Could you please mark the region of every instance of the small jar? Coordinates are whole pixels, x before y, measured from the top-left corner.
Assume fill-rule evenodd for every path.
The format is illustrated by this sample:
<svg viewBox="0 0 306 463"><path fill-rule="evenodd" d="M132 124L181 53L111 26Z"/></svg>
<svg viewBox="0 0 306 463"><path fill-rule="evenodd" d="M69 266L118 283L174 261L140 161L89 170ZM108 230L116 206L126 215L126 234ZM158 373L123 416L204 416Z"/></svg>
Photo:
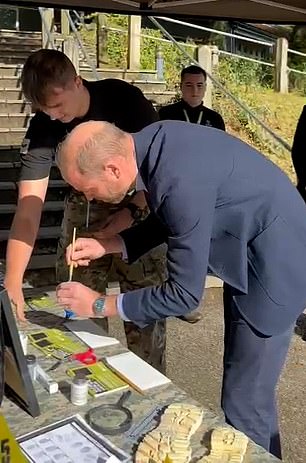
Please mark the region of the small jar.
<svg viewBox="0 0 306 463"><path fill-rule="evenodd" d="M37 364L36 357L33 355L27 355L25 356L28 368L29 373L32 380L33 381L35 381L36 377L36 368Z"/></svg>
<svg viewBox="0 0 306 463"><path fill-rule="evenodd" d="M71 395L70 399L72 404L79 406L85 405L87 403L88 397L88 382L86 378L75 377L71 385Z"/></svg>

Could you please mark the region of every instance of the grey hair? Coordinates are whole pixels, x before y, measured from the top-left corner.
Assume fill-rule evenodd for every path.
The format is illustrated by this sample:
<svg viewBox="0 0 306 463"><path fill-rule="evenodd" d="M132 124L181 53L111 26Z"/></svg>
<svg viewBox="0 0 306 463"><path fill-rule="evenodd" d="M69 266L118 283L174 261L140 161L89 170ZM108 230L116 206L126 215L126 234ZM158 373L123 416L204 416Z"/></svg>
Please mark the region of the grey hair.
<svg viewBox="0 0 306 463"><path fill-rule="evenodd" d="M75 166L81 175L98 175L103 167L103 164L107 158L115 156L126 156L126 146L125 142L127 134L112 124L105 122L101 122L101 127L90 135L83 144L78 147L75 156ZM62 160L66 157L61 154L66 151L72 132L66 138L58 147L56 159L60 169L63 167L63 162L68 162Z"/></svg>

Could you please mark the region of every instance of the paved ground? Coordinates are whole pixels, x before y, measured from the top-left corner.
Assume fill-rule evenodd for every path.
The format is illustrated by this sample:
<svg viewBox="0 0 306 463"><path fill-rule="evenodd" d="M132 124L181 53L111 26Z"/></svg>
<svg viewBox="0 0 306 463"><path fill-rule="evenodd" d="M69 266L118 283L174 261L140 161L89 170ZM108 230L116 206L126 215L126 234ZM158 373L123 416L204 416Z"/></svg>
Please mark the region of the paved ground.
<svg viewBox="0 0 306 463"><path fill-rule="evenodd" d="M168 320L168 336L167 359L168 376L191 395L205 406L220 414L219 400L221 381L221 364L223 344L222 339L223 333L222 290L218 288L206 289L206 295L201 308L203 315L203 319L195 325L190 325L177 320ZM306 437L305 433L306 423L306 414L304 410L304 391L306 387L306 344L299 335L294 335L286 365L281 380L279 389L280 419L285 463L306 463ZM116 320L111 322L111 332L123 341L123 334L120 321Z"/></svg>

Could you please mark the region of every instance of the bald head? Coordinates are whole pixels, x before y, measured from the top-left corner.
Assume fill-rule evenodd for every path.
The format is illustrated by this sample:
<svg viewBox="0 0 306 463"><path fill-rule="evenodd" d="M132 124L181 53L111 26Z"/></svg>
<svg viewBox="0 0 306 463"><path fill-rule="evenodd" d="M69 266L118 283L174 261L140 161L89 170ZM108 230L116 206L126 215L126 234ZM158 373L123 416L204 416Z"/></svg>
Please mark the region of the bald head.
<svg viewBox="0 0 306 463"><path fill-rule="evenodd" d="M100 121L90 121L78 125L65 139L59 147L57 153L57 162L64 179L76 189L85 193L90 189L94 180L104 184L105 187L110 189L116 195L117 190L122 195L122 189L126 188L125 194L135 179L137 174L137 167L134 155L134 145L132 137L112 124ZM90 199L94 198L109 202L117 202L112 199L112 194L105 193L101 192L93 194L87 194Z"/></svg>
<svg viewBox="0 0 306 463"><path fill-rule="evenodd" d="M77 169L78 172L83 175L88 174L92 175L98 173L103 167L103 162L111 157L126 155L126 146L128 135L112 124L100 121L89 121L79 125L66 137L64 141L59 147L57 154L57 158L58 166L64 176L69 168Z"/></svg>

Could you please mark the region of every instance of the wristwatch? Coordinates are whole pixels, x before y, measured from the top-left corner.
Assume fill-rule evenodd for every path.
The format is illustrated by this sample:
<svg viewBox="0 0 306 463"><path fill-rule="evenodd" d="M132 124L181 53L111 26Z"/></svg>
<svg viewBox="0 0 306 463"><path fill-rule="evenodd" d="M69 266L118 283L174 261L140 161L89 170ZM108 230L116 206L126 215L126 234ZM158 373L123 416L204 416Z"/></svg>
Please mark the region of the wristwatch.
<svg viewBox="0 0 306 463"><path fill-rule="evenodd" d="M104 316L105 306L105 297L100 297L96 299L93 304L93 311L96 316L102 317Z"/></svg>
<svg viewBox="0 0 306 463"><path fill-rule="evenodd" d="M133 203L129 203L124 207L126 208L130 211L131 215L131 216L135 221L143 219L146 213L146 209L142 209L135 204Z"/></svg>

